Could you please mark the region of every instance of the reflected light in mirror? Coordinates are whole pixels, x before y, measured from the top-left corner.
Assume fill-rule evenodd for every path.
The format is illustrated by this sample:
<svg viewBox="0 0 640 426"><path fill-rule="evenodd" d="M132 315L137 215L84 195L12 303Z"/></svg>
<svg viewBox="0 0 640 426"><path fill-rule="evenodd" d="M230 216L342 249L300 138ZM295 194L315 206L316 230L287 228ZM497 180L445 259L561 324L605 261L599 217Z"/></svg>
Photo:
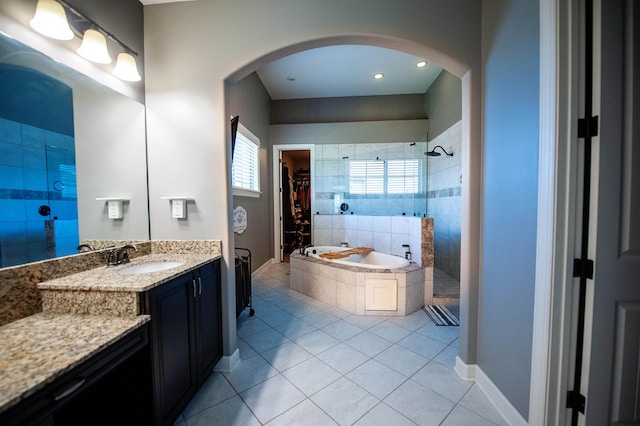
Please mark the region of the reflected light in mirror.
<svg viewBox="0 0 640 426"><path fill-rule="evenodd" d="M71 40L74 36L68 24L66 14L62 5L53 0L38 0L35 16L30 22L31 27L41 34L54 39L61 40Z"/></svg>
<svg viewBox="0 0 640 426"><path fill-rule="evenodd" d="M127 81L131 81L133 82L142 80L139 74L137 69L137 65L135 59L131 54L122 52L118 55L116 64L113 73L117 78Z"/></svg>
<svg viewBox="0 0 640 426"><path fill-rule="evenodd" d="M98 31L91 29L87 29L84 34L81 46L77 49L77 53L84 58L90 61L101 64L108 64L112 62L112 60L108 52L105 36Z"/></svg>

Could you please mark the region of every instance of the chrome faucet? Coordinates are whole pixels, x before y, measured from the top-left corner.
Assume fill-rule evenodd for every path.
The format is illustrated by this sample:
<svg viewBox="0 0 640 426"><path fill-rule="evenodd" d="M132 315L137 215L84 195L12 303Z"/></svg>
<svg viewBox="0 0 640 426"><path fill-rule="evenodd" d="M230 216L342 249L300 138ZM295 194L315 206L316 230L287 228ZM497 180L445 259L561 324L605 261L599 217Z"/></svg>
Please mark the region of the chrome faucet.
<svg viewBox="0 0 640 426"><path fill-rule="evenodd" d="M118 254L117 256L118 249L117 248L113 248L108 254L107 267L115 266L118 265L117 258Z"/></svg>
<svg viewBox="0 0 640 426"><path fill-rule="evenodd" d="M306 249L310 247L313 247L313 244L309 244L300 248L300 252L298 252L302 255L305 255L306 253Z"/></svg>
<svg viewBox="0 0 640 426"><path fill-rule="evenodd" d="M127 251L127 249L131 249L135 251L137 251L137 247L136 246L131 244L127 244L116 251L116 260L117 264L128 263L129 263L129 255Z"/></svg>
<svg viewBox="0 0 640 426"><path fill-rule="evenodd" d="M116 266L125 263L129 263L129 255L127 251L128 249L132 249L137 252L137 247L131 244L127 244L119 248L113 248L109 253L108 257L107 266Z"/></svg>
<svg viewBox="0 0 640 426"><path fill-rule="evenodd" d="M79 245L78 245L76 250L81 251L79 252L92 251L94 250L93 246L92 246L88 244L81 244Z"/></svg>

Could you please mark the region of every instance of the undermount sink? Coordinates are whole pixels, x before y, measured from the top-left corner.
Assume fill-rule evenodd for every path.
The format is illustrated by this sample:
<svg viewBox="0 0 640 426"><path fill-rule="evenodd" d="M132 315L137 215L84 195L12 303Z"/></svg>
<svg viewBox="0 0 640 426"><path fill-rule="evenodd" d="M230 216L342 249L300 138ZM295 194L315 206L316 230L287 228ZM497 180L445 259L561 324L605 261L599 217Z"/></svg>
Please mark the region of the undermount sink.
<svg viewBox="0 0 640 426"><path fill-rule="evenodd" d="M174 268L183 265L184 262L178 261L156 261L130 266L119 270L119 273L125 275L141 274L162 271Z"/></svg>

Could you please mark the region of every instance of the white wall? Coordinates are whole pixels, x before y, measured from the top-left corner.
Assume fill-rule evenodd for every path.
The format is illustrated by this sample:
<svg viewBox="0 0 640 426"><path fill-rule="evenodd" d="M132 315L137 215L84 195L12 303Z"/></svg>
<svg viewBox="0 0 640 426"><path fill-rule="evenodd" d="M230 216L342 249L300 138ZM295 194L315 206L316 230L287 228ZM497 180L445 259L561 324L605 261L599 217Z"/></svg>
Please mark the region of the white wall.
<svg viewBox="0 0 640 426"><path fill-rule="evenodd" d="M81 239L132 240L149 240L149 235L146 162L145 129L145 106L124 96L102 87L94 87L73 91L76 150L78 202L79 234ZM125 198L123 219L107 219L106 202L95 199L106 197L120 197Z"/></svg>
<svg viewBox="0 0 640 426"><path fill-rule="evenodd" d="M480 71L480 4L472 0L444 2L437 0L407 0L391 2L380 0L327 1L301 0L295 2L279 3L249 0L243 2L241 7L233 0L190 2L145 6L145 55L151 233L152 239L217 238L222 240L224 263L232 265L231 204L228 181L230 157L224 94L225 79L233 83L256 69L259 65L306 48L345 43L366 43L399 50L427 58L463 78L463 92L469 107L463 114L469 148L469 170L473 176L479 175ZM164 195L184 195L196 199L188 222L178 222L170 218L167 202L159 199ZM470 217L465 229L471 237L464 252L470 254L466 278L470 282L468 287L477 289L477 249L479 228ZM234 309L226 309L223 323L225 357L236 350ZM223 296L225 307L234 307L233 268L223 268ZM461 358L475 363L475 348L467 346L467 337L461 345ZM461 334L475 333L475 318L467 317L468 329L461 330ZM469 192L469 204L479 199Z"/></svg>

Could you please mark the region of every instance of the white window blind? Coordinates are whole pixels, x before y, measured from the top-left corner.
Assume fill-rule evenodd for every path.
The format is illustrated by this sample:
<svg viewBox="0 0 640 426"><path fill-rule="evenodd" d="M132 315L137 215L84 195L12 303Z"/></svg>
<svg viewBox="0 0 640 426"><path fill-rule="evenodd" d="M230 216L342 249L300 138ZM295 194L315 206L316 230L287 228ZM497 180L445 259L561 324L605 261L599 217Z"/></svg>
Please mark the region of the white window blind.
<svg viewBox="0 0 640 426"><path fill-rule="evenodd" d="M232 184L234 191L234 195L251 196L258 197L260 192L259 172L259 147L260 143L259 139L239 123L236 137L235 146L233 154L232 173Z"/></svg>
<svg viewBox="0 0 640 426"><path fill-rule="evenodd" d="M353 194L384 194L384 161L374 160L355 160L349 162L349 192Z"/></svg>
<svg viewBox="0 0 640 426"><path fill-rule="evenodd" d="M419 185L419 164L418 160L389 160L387 163L387 193L392 194L413 194L418 193Z"/></svg>
<svg viewBox="0 0 640 426"><path fill-rule="evenodd" d="M349 162L349 192L352 194L414 194L419 192L419 184L420 160L391 160L387 161L377 160L353 160Z"/></svg>

